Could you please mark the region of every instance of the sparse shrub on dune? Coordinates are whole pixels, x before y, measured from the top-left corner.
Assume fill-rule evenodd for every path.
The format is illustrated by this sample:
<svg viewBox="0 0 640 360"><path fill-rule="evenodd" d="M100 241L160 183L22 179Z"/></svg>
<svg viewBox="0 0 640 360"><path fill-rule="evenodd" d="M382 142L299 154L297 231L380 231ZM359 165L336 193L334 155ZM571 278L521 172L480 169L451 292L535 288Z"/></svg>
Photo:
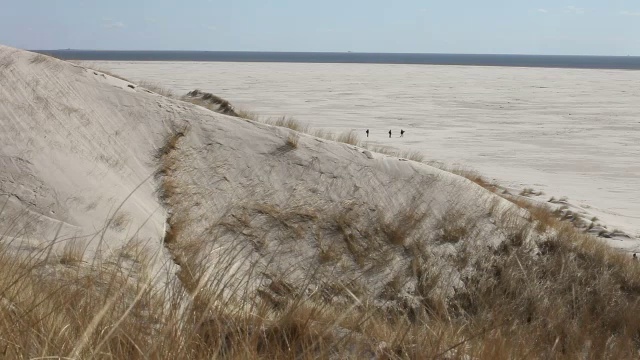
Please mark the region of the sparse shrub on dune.
<svg viewBox="0 0 640 360"><path fill-rule="evenodd" d="M42 54L34 54L30 61L31 64L40 64L46 62L48 57Z"/></svg>
<svg viewBox="0 0 640 360"><path fill-rule="evenodd" d="M153 82L147 81L141 81L138 85L146 89L163 96L172 98L173 96L174 98L174 93L169 89L159 84Z"/></svg>
<svg viewBox="0 0 640 360"><path fill-rule="evenodd" d="M287 128L302 133L309 134L316 137L357 146L363 146L359 137L355 131L347 131L341 134L337 135L325 129L318 129L311 131L308 125L304 124L292 117L288 117L284 116L272 119L261 120L257 114L237 109L227 101L215 95L197 90L193 90L181 99L220 113L233 116L256 121L261 121L270 125ZM424 161L424 154L418 151L399 151L393 150L383 147L373 147L364 145L364 147L372 151L402 158L418 162Z"/></svg>
<svg viewBox="0 0 640 360"><path fill-rule="evenodd" d="M438 230L437 241L444 243L457 243L473 233L475 225L473 220L469 219L467 215L458 210L452 208L445 211L439 218L435 226L436 232Z"/></svg>
<svg viewBox="0 0 640 360"><path fill-rule="evenodd" d="M335 141L335 134L325 129L317 129L310 133L311 135L316 137L321 138L332 141Z"/></svg>
<svg viewBox="0 0 640 360"><path fill-rule="evenodd" d="M271 125L288 128L292 130L304 133L308 133L308 126L303 124L297 120L291 117L283 117L285 116L274 119L270 119L265 122Z"/></svg>
<svg viewBox="0 0 640 360"><path fill-rule="evenodd" d="M298 147L299 139L299 134L294 132L291 132L288 136L286 141L286 145L294 149Z"/></svg>
<svg viewBox="0 0 640 360"><path fill-rule="evenodd" d="M449 167L442 165L441 169L455 174L464 177L473 182L488 190L495 192L498 188L494 181L490 181L475 171L467 168L461 167ZM438 167L437 164L434 166ZM431 164L432 166L435 164Z"/></svg>
<svg viewBox="0 0 640 360"><path fill-rule="evenodd" d="M352 145L359 146L360 142L360 141L359 137L355 131L347 131L337 136L336 141Z"/></svg>
<svg viewBox="0 0 640 360"><path fill-rule="evenodd" d="M421 162L425 160L424 154L419 151L404 151L400 153L400 157L402 158L406 158L406 159L418 162Z"/></svg>
<svg viewBox="0 0 640 360"><path fill-rule="evenodd" d="M13 358L49 355L87 358L107 354L114 358L277 358L295 355L303 357L360 357L372 354L405 358L457 358L468 356L479 359L546 358L582 358L587 350L594 358L635 358L639 349L634 339L640 328L640 276L640 268L630 259L578 232L567 223L553 222L554 233L537 238L527 245L534 224L518 214L504 216L518 221L498 220L497 226L514 236L498 248L463 246L475 233L472 227L452 226L445 242L459 247L456 258L466 275L461 280L465 285L453 296L440 292L438 283L449 281L449 273L440 269L427 244L391 240L386 244L403 247L411 260L407 272L397 272L385 282L378 301L393 302L413 283L421 301L387 308L374 304L365 286L357 281L336 281L313 277L320 273L311 268L302 283L309 284L323 279L327 286L317 289L311 285L308 292L283 278L275 278L266 285L263 295L249 298L246 288L229 277L236 265L244 261L247 253L241 248L225 250L215 264L199 262L202 254L211 251L202 247L202 241L176 248L182 260L180 282L172 282L160 289L151 284L151 280L124 272L109 261L98 262L92 267L80 262L76 249L63 266L74 265L51 272L52 264L43 262L41 256L21 257L7 253L6 247L0 247L0 288L2 295L0 334L7 342L4 353ZM371 249L351 236L346 235L352 243L351 250L325 245L325 258L317 266L336 266L346 251L364 265L370 263ZM345 234L356 234L361 230L357 218L341 215L339 226ZM299 219L292 210L264 209L276 222ZM335 305L325 300L337 297L352 298L352 304ZM455 222L458 218L453 211L437 220ZM133 244L123 251L134 255L138 246ZM419 216L404 214L403 219L423 219Z"/></svg>
<svg viewBox="0 0 640 360"><path fill-rule="evenodd" d="M260 121L260 116L255 113L241 109L236 109L236 114L237 112L238 117L249 120L258 121Z"/></svg>
<svg viewBox="0 0 640 360"><path fill-rule="evenodd" d="M63 245L62 252L59 258L59 262L64 265L77 265L82 263L85 251L85 247L83 243L76 239L70 239Z"/></svg>
<svg viewBox="0 0 640 360"><path fill-rule="evenodd" d="M412 237L413 233L423 226L425 222L430 215L430 211L424 208L425 201L423 195L416 195L411 203L405 205L399 212L378 220L381 224L381 231L385 236L389 243L396 245L407 245L408 240Z"/></svg>
<svg viewBox="0 0 640 360"><path fill-rule="evenodd" d="M235 117L239 117L239 116L234 107L230 102L217 96L213 94L201 91L196 89L188 93L182 97L182 100L204 107L212 111Z"/></svg>

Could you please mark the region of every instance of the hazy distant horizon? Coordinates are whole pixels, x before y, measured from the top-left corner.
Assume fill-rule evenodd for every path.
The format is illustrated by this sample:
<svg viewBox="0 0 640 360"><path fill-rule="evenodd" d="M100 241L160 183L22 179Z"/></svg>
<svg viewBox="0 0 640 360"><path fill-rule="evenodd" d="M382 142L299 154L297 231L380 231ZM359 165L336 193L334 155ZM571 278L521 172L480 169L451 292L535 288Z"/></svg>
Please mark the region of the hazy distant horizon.
<svg viewBox="0 0 640 360"><path fill-rule="evenodd" d="M195 50L191 49L185 50L166 49L168 50L156 49L102 49L80 48L54 48L50 49L24 49L33 52L70 51L105 52L194 52L217 53L298 53L312 54L314 53L321 54L345 54L349 53L356 54L404 54L427 55L463 55L496 56L534 56L565 57L611 57L615 58L622 57L633 57L640 58L640 54L616 55L594 54L577 53L573 54L552 54L530 53L496 53L454 52L405 52L349 51L306 51L284 50L267 50L263 51L255 50Z"/></svg>
<svg viewBox="0 0 640 360"><path fill-rule="evenodd" d="M281 52L243 51L199 51L137 50L91 50L64 49L60 50L33 50L41 53L54 56L66 60L97 61L184 61L207 62L269 62L292 63L331 63L441 65L525 67L594 69L640 70L640 57L634 56L558 55L487 54L410 53L331 52Z"/></svg>

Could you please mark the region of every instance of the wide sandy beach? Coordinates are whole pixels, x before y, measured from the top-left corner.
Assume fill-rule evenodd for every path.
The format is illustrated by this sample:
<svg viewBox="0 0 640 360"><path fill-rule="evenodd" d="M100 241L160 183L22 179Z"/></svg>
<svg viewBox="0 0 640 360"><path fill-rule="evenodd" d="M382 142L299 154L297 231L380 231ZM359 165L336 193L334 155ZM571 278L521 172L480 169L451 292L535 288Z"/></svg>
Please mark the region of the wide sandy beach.
<svg viewBox="0 0 640 360"><path fill-rule="evenodd" d="M421 151L428 160L469 167L507 187L516 189L529 188L544 192L544 197L567 197L571 204L600 219L612 229L617 227L634 237L640 237L640 109L640 72L635 71L403 65L163 62L88 62L92 66L103 68L130 79L153 81L182 94L197 88L226 98L238 107L266 116L292 116L315 127L332 129L338 132L354 129L361 132L362 139L374 144ZM632 251L640 251L636 240L612 245ZM366 140L364 130L371 129L371 137ZM405 138L399 138L400 129L406 130ZM394 132L391 140L387 134L390 129Z"/></svg>

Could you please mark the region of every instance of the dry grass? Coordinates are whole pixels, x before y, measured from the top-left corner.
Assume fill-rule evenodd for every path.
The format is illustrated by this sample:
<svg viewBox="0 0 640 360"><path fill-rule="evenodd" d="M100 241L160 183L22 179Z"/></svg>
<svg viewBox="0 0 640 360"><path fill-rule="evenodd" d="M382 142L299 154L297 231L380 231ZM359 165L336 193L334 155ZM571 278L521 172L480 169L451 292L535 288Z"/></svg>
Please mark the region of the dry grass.
<svg viewBox="0 0 640 360"><path fill-rule="evenodd" d="M195 90L182 97L182 100L187 101L206 108L213 111L245 119L256 121L260 121L270 125L287 128L292 130L328 140L335 141L357 146L363 146L357 131L347 131L337 135L325 129L316 129L312 131L308 125L304 124L292 117L283 116L277 118L261 119L257 114L239 109L235 108L226 100L212 94L202 92L198 90ZM424 154L418 151L399 151L381 147L365 146L364 147L372 151L410 160L418 162L423 162L425 158Z"/></svg>
<svg viewBox="0 0 640 360"><path fill-rule="evenodd" d="M399 157L418 162L423 162L425 158L424 154L418 151L405 151L401 152Z"/></svg>
<svg viewBox="0 0 640 360"><path fill-rule="evenodd" d="M323 129L317 129L310 133L310 135L332 141L336 141L336 137L335 134L327 130Z"/></svg>
<svg viewBox="0 0 640 360"><path fill-rule="evenodd" d="M159 288L152 284L152 279L133 276L106 262L99 262L92 268L74 260L74 268L64 267L51 271L56 265L42 260L40 255L20 257L0 246L0 338L3 354L9 358L41 358L45 357L158 359L171 358L197 359L208 358L256 359L261 358L422 358L475 359L551 358L573 359L596 358L634 359L638 357L640 322L640 269L635 262L579 233L566 223L556 223L554 233L535 239L535 255L522 242L516 241L474 257L475 249L462 247L461 251L469 260L465 268L474 270L462 279L465 287L451 297L438 293L436 284L446 276L433 267L434 261L424 244L411 246L412 266L408 277L399 272L385 283L384 297L394 299L414 278L421 302L390 310L360 300L340 305L309 297L285 279L274 279L266 286L264 295L247 302L245 289L235 286L235 296L222 296L222 291L233 289L232 282L219 280L243 256L241 251L229 251L215 264L205 264L190 271L189 284L174 281ZM355 281L327 285L326 290L332 294L346 294L364 300L367 288ZM356 219L342 216L346 235L357 228ZM532 222L503 224L515 233L521 225L531 231ZM326 266L338 261L337 254L329 254ZM77 247L73 245L73 259L79 259ZM459 217L449 214L453 221Z"/></svg>
<svg viewBox="0 0 640 360"><path fill-rule="evenodd" d="M266 120L266 123L274 126L283 127L296 131L304 133L308 133L308 126L303 124L297 120L291 117L283 117L285 116L279 118Z"/></svg>
<svg viewBox="0 0 640 360"><path fill-rule="evenodd" d="M244 119L255 121L260 121L260 119L259 115L253 112L248 111L241 109L236 109L237 116Z"/></svg>
<svg viewBox="0 0 640 360"><path fill-rule="evenodd" d="M213 94L204 92L196 89L182 96L181 100L189 102L203 107L215 112L221 113L227 115L236 117L240 117L235 108L230 102L217 96Z"/></svg>
<svg viewBox="0 0 640 360"><path fill-rule="evenodd" d="M251 359L372 358L391 359L636 359L640 354L640 265L576 229L567 221L560 221L554 213L516 195L509 199L528 211L499 211L496 201L489 215L495 217L494 232L502 237L501 244L492 244L492 239L478 238L479 218L470 218L455 206L433 219L421 196L412 203L394 206L403 210L393 213L379 207L374 215L362 210L367 203L341 204L335 208L307 208L305 204L281 208L267 203L252 207L248 213L231 213L213 230L244 234L264 243L260 246L239 242L222 249L213 232L201 238L186 238L189 222L181 213L171 213L164 242L181 272L160 285L151 278L127 271L120 263L130 257L145 265L148 255L137 241L119 249L117 261L95 261L93 266L84 263L81 242L71 241L63 249L63 260L48 261L45 248L23 256L8 251L9 240L0 237L0 352L5 358L203 359L208 358ZM276 258L253 261L260 252L278 242L302 246L310 233L317 242L316 265L310 259L300 259L298 282L288 279L286 273L268 277ZM171 132L157 154L162 202L173 210L181 184L171 177L179 162L175 154L187 129ZM362 274L379 275L382 292L371 292ZM472 181L489 186L478 175L466 174ZM445 255L434 252L434 247L455 249ZM455 283L457 287L448 293L441 286ZM341 274L346 268L356 275L348 279ZM215 250L215 261L205 256ZM250 285L262 285L254 292ZM247 271L237 270L246 264Z"/></svg>
<svg viewBox="0 0 640 360"><path fill-rule="evenodd" d="M77 265L82 263L84 254L85 246L82 242L76 239L72 239L67 241L63 247L62 252L59 258L60 264L67 265Z"/></svg>
<svg viewBox="0 0 640 360"><path fill-rule="evenodd" d="M30 60L30 64L40 64L45 62L48 61L48 56L41 54L35 54Z"/></svg>
<svg viewBox="0 0 640 360"><path fill-rule="evenodd" d="M424 203L424 195L416 196L414 200L408 204L399 212L378 221L381 225L381 232L385 235L388 242L394 245L407 245L408 241L412 238L413 233L417 231L422 226L429 216L430 212L421 208Z"/></svg>
<svg viewBox="0 0 640 360"><path fill-rule="evenodd" d="M286 146L290 147L290 148L294 149L298 147L299 139L300 135L299 134L295 132L291 132L288 136L286 142Z"/></svg>
<svg viewBox="0 0 640 360"><path fill-rule="evenodd" d="M354 131L347 131L337 136L336 141L352 145L359 146L360 142L360 140L358 134Z"/></svg>
<svg viewBox="0 0 640 360"><path fill-rule="evenodd" d="M444 243L456 243L463 240L473 232L475 224L475 222L467 218L467 215L451 207L440 216L435 226L436 231L438 232L437 241Z"/></svg>
<svg viewBox="0 0 640 360"><path fill-rule="evenodd" d="M163 96L172 98L174 97L174 93L169 89L159 84L147 81L141 81L138 85L148 90Z"/></svg>
<svg viewBox="0 0 640 360"><path fill-rule="evenodd" d="M461 167L454 167L438 166L438 164L429 164L442 169L443 170L447 171L466 178L471 181L477 184L486 189L494 192L498 190L498 186L492 181L488 180L477 172L473 170L467 168Z"/></svg>
<svg viewBox="0 0 640 360"><path fill-rule="evenodd" d="M301 289L282 280L276 280L255 295L241 291L241 297L260 300L270 324L286 324L275 328L279 335L260 345L243 344L244 349L270 349L268 353L242 352L244 357L281 356L282 344L276 338L287 340L288 357L325 357L328 351L334 351L342 357L361 357L352 349L391 358L467 358L483 359L550 358L593 358L635 358L639 349L635 336L640 330L639 315L626 319L624 314L640 312L640 272L636 264L585 236L544 208L531 207L526 199L516 197L530 213L490 211L498 218L495 225L505 239L498 247L490 245L489 239L477 239L478 218L469 218L454 207L435 219L433 245L418 240L429 235L414 232L430 218L412 206L406 206L406 213L369 218L354 210L357 206L344 206L341 210L317 209L318 216L298 226L299 212L265 205L257 212L272 221L258 223L279 229L269 240L275 243L281 238L289 242L304 239L309 223L320 223L317 228L338 232L338 241L318 237L318 266L336 269L355 268L365 271L386 271L394 256L406 256L410 266L386 278L383 294L370 294L365 282L356 279L318 279L312 266L308 271L304 284L326 283L307 298ZM213 274L206 270L208 264L198 263L187 277L191 291L207 287L211 279L229 278L225 269ZM232 343L263 326L251 322L240 329L217 323L212 328L224 332L224 341L213 335L214 343ZM451 272L438 267L445 260L464 273L454 279L461 284L454 293L442 292L442 285L453 281ZM239 233L248 233L255 219L236 216L237 222L228 224ZM291 327L289 314L304 310L311 325ZM430 246L455 247L456 253L443 258L435 258ZM245 256L238 250L232 259L216 269L224 269ZM399 293L414 288L415 301L403 300ZM335 336L345 330L351 335L348 342L336 342ZM330 335L315 343L311 340L319 334ZM222 282L208 287L218 294ZM246 313L239 312L232 319L247 319ZM347 301L336 307L332 301L337 298ZM225 345L225 351L235 352L233 345ZM204 251L196 247L189 252L196 253ZM379 305L381 301L393 305L386 307Z"/></svg>

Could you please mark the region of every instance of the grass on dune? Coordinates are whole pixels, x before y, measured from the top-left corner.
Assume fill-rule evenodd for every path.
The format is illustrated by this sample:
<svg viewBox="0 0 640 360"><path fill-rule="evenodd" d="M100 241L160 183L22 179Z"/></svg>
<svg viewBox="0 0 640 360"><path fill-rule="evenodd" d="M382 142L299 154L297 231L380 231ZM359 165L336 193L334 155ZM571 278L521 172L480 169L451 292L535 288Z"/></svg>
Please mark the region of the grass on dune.
<svg viewBox="0 0 640 360"><path fill-rule="evenodd" d="M167 97L172 98L175 96L173 92L168 88L156 83L148 81L142 81L138 83L138 85L148 90L163 96Z"/></svg>
<svg viewBox="0 0 640 360"><path fill-rule="evenodd" d="M141 271L123 270L124 254L102 259L92 266L81 261L77 244L64 246L61 257L43 258L44 249L32 254L15 255L8 246L0 246L0 340L5 357L30 359L39 357L160 359L245 358L358 358L370 356L417 359L430 358L464 359L562 358L567 359L600 358L632 359L638 357L640 325L640 275L638 264L581 233L568 224L537 214L524 222L518 214L506 213L496 219L505 234L531 233L539 221L546 221L551 231L547 236L536 238L534 247L526 247L526 240L510 241L487 253L483 261L474 260L473 249L461 246L455 261L470 270L464 280L466 290L450 298L436 292L434 284L444 275L435 270L426 244L405 243L403 234L387 233L387 248L404 247L411 264L406 273L399 273L387 285L387 291L372 298L366 291L345 283L337 283L324 290L354 295L350 303L334 304L287 283L285 279L273 279L262 295L247 292L248 278L235 281L225 277L238 262L245 261L242 249L229 249L213 264L196 262L202 244L183 250L183 273L188 262L188 273L161 286ZM438 219L445 226L443 241L462 244L473 231L473 221L448 224L457 217L449 214ZM386 308L375 304L397 296L409 278L415 278L421 302L403 307ZM366 264L375 257L355 242L351 250ZM128 259L146 256L141 251L132 251L137 245L132 242L124 246ZM398 214L397 222L423 220L422 214ZM345 230L356 225L342 215ZM312 270L305 282L317 281ZM331 261L319 266L333 266Z"/></svg>
<svg viewBox="0 0 640 360"><path fill-rule="evenodd" d="M190 221L177 212L169 217L164 242L168 254L150 253L136 238L90 261L85 261L85 243L75 238L53 248L59 239L29 252L15 252L16 236L0 235L0 354L9 359L67 358L72 359L210 359L352 358L409 359L637 359L640 355L640 264L574 227L565 213L561 215L521 197L501 194L518 207L504 208L503 200L495 198L485 214L465 214L452 207L436 214L426 205L428 199L418 197L397 212L381 208L375 217L350 209L260 204L241 213L231 213L212 228L226 233L253 234L254 240L216 249L215 232L193 236L186 231ZM290 280L286 271L265 280L263 275L274 267L276 258L255 260L272 243L301 244L312 234L315 241L315 261L307 263L302 279ZM171 133L157 154L159 193L166 208L175 207L181 184L171 176L180 162L175 152L188 129ZM381 291L373 291L356 278L348 281L325 273L348 268L360 273L386 274L397 258L405 264L386 276ZM151 273L150 259L163 258L180 266L179 274L166 274L165 281ZM291 129L285 145L293 149L298 148L299 132L309 129L285 118L273 124ZM494 192L497 187L476 173L462 169L451 170ZM337 136L317 130L314 135L355 145L359 140L354 133ZM491 239L480 237L488 220L500 242L491 246ZM127 226L126 216L117 213L107 222ZM434 248L453 249L445 256L435 257ZM441 286L456 283L454 292L443 292ZM0 221L9 223L10 219L0 212ZM215 260L205 256L215 251ZM438 266L445 262L450 270Z"/></svg>

